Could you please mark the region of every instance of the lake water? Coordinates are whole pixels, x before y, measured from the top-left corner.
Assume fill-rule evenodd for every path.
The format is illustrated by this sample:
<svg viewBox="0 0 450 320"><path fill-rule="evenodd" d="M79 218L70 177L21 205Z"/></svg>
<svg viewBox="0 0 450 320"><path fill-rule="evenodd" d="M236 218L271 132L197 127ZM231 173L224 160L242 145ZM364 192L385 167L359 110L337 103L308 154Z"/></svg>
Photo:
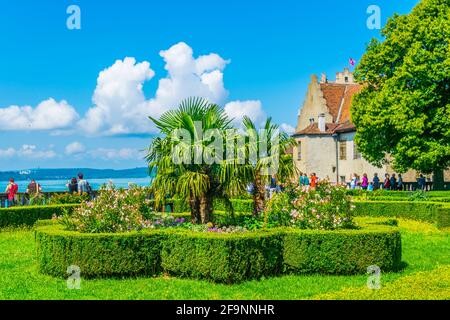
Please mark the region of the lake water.
<svg viewBox="0 0 450 320"><path fill-rule="evenodd" d="M41 186L43 192L62 191L66 191L68 190L66 186L68 182L67 180L40 180L42 181L37 181ZM151 180L149 176L145 178L129 178L131 179L123 178L111 179L117 188L128 188L129 182L141 186L149 186ZM88 181L94 190L98 190L102 184L107 184L110 179L88 179ZM30 181L16 181L19 187L19 192L25 192L26 189ZM9 181L0 181L0 193L4 192Z"/></svg>

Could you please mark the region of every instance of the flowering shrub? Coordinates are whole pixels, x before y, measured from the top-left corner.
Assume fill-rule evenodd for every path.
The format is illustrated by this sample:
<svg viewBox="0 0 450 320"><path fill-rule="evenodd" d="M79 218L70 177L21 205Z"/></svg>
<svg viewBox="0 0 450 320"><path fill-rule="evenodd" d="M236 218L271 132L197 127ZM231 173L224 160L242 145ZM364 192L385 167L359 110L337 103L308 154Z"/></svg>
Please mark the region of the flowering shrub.
<svg viewBox="0 0 450 320"><path fill-rule="evenodd" d="M292 226L304 229L315 229L330 230L340 228L348 228L353 227L351 215L354 208L351 202L351 198L347 195L345 187L341 186L333 186L327 181L318 182L316 189L311 189L296 187L287 188L285 192L273 196L269 203L265 212L265 224L275 224L287 226Z"/></svg>
<svg viewBox="0 0 450 320"><path fill-rule="evenodd" d="M136 187L129 190L117 189L107 190L103 188L95 200L87 202L82 202L80 207L75 209L71 215L64 215L61 220L64 225L70 230L90 233L111 232L122 232L134 230L138 230L148 227L153 224L143 218L142 212L150 201L146 199L144 189Z"/></svg>
<svg viewBox="0 0 450 320"><path fill-rule="evenodd" d="M53 205L60 204L70 204L81 203L87 201L91 200L90 199L89 195L86 193L84 193L80 195L77 193L72 194L68 193L65 193L61 194L56 194L51 197L48 203Z"/></svg>

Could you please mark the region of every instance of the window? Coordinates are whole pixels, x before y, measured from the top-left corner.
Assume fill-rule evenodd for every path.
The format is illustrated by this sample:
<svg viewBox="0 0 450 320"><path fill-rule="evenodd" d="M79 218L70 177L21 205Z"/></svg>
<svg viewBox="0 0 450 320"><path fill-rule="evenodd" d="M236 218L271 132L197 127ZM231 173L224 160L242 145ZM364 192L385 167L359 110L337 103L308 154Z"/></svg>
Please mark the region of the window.
<svg viewBox="0 0 450 320"><path fill-rule="evenodd" d="M302 159L301 148L301 143L299 140L297 147L297 160L301 160Z"/></svg>
<svg viewBox="0 0 450 320"><path fill-rule="evenodd" d="M361 159L361 154L358 147L354 141L353 143L353 159Z"/></svg>
<svg viewBox="0 0 450 320"><path fill-rule="evenodd" d="M349 79L347 75L345 78L345 82L347 83Z"/></svg>
<svg viewBox="0 0 450 320"><path fill-rule="evenodd" d="M340 141L339 144L339 159L342 160L346 160L347 158L347 142L345 141Z"/></svg>

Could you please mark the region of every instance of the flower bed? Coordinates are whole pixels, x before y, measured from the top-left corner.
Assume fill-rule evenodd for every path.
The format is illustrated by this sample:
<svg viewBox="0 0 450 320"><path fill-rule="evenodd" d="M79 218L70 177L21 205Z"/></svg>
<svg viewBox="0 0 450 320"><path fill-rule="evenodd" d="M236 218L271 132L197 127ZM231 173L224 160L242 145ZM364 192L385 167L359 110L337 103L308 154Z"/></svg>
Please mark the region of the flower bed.
<svg viewBox="0 0 450 320"><path fill-rule="evenodd" d="M150 276L164 272L175 276L199 279L206 279L221 283L234 283L252 279L289 273L301 274L306 273L337 274L364 274L369 265L377 265L385 272L398 270L401 260L401 241L400 234L396 228L382 225L367 225L360 229L327 231L311 230L301 230L290 228L276 228L266 231L230 233L200 232L178 229L159 229L107 234L101 233L90 234L64 230L63 225L47 223L36 228L37 256L39 270L43 273L59 277L67 277L66 271L69 265L78 265L81 269L81 276L86 278L126 276Z"/></svg>

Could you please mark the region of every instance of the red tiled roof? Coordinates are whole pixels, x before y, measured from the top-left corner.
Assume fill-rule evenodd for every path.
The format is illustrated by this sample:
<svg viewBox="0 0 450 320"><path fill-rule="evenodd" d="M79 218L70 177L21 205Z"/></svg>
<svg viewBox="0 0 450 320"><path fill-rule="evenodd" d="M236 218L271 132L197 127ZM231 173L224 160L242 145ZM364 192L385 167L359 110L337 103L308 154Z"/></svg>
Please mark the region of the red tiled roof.
<svg viewBox="0 0 450 320"><path fill-rule="evenodd" d="M351 132L356 130L356 128L353 123L349 120L346 121L338 125L334 131L334 132L338 133Z"/></svg>
<svg viewBox="0 0 450 320"><path fill-rule="evenodd" d="M339 109L345 92L345 85L340 84L328 83L321 83L320 86L321 90L326 101L327 106L329 111L333 118L333 122L336 122L339 113Z"/></svg>
<svg viewBox="0 0 450 320"><path fill-rule="evenodd" d="M335 130L339 125L340 124L330 123L326 123L325 127L325 131L320 131L318 127L318 123L313 123L304 129L295 133L295 135L309 135L307 134L316 135L329 135L333 134Z"/></svg>
<svg viewBox="0 0 450 320"><path fill-rule="evenodd" d="M361 90L361 85L356 84L321 83L320 86L321 90L330 114L332 115L333 123L326 123L326 130L323 132L318 129L318 124L314 123L303 129L295 133L295 135L306 135L310 134L315 135L330 135L334 133L354 131L355 127L351 121L350 110L353 96Z"/></svg>
<svg viewBox="0 0 450 320"><path fill-rule="evenodd" d="M333 118L333 122L339 121L339 123L344 122L350 119L350 111L351 103L353 95L357 93L361 90L361 86L358 84L347 84L325 83L321 83L320 87L327 105L329 112Z"/></svg>
<svg viewBox="0 0 450 320"><path fill-rule="evenodd" d="M344 103L341 111L341 115L339 121L339 122L343 123L341 122L351 121L350 111L352 99L355 94L360 92L361 88L361 85L357 84L352 84L354 85L348 85L347 88L344 99Z"/></svg>

